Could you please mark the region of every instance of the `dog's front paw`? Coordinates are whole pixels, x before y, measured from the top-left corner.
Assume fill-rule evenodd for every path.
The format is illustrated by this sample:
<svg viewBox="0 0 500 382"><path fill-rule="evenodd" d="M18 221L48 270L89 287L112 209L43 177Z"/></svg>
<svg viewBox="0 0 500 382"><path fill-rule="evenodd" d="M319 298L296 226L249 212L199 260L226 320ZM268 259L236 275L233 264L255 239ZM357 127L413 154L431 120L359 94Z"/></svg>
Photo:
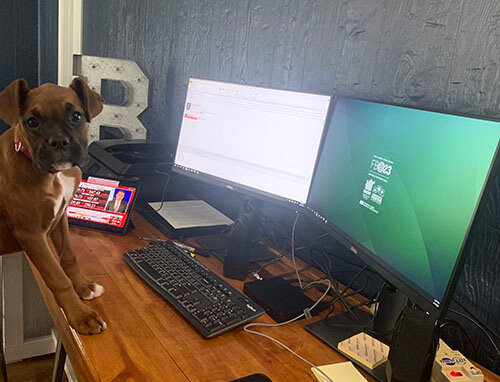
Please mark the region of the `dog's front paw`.
<svg viewBox="0 0 500 382"><path fill-rule="evenodd" d="M76 312L68 313L67 316L69 324L76 330L80 333L85 334L97 334L107 329L107 324L97 312L82 303L81 308Z"/></svg>
<svg viewBox="0 0 500 382"><path fill-rule="evenodd" d="M105 290L104 287L99 284L90 282L92 283L88 283L87 287L78 293L82 299L87 300L91 300L100 296L103 295Z"/></svg>

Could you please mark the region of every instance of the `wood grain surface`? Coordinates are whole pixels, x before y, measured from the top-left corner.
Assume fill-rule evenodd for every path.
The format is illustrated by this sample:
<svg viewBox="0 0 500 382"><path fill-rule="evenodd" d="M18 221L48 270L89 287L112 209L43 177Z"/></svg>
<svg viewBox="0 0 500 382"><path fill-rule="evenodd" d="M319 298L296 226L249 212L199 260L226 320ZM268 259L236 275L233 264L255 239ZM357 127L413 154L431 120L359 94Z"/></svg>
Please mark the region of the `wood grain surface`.
<svg viewBox="0 0 500 382"><path fill-rule="evenodd" d="M71 240L76 251L82 272L87 278L104 286L106 291L103 296L86 304L100 312L108 324L108 330L101 334L92 336L78 334L69 328L61 311L40 278L38 272L34 272L51 315L80 381L161 381L224 382L255 373L265 373L275 382L288 381L310 381L314 380L309 366L269 340L245 332L240 328L209 340L203 338L167 303L141 280L122 259L122 253L147 245L138 238L143 236L160 238L164 237L136 212L133 217L136 229L123 237L75 228L71 228ZM268 334L281 341L313 363L321 365L347 360L307 332L303 327L307 321L302 320L282 327L262 329ZM293 270L290 258L286 257L268 269L271 273L280 274ZM222 274L222 263L213 256L209 258L197 257L201 262L218 274ZM303 276L314 278L321 276L318 270L310 269ZM237 289L242 290L243 281L227 280ZM273 322L269 316L265 315L256 320L260 322ZM499 377L489 374L488 381L500 381ZM365 374L369 381L374 380ZM299 260L299 267L304 265Z"/></svg>

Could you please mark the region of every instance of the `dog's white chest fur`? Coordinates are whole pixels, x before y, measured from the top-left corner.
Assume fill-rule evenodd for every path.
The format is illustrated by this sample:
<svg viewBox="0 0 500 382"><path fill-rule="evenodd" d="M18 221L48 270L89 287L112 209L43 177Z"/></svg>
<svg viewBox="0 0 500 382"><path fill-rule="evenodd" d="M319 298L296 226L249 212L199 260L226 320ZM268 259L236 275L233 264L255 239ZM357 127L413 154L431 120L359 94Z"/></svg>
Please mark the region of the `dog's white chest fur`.
<svg viewBox="0 0 500 382"><path fill-rule="evenodd" d="M61 212L65 210L67 206L71 201L73 195L75 184L75 177L65 176L62 172L58 172L56 176L58 181L62 188L62 192L57 197L55 201L54 210L54 216L55 218L59 216Z"/></svg>

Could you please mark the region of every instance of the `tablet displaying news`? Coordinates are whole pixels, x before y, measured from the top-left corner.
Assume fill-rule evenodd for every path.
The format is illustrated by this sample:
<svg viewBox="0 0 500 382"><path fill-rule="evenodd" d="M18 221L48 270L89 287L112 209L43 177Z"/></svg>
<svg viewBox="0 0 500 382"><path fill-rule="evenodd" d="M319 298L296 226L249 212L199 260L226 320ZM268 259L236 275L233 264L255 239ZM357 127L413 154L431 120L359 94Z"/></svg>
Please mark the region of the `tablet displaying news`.
<svg viewBox="0 0 500 382"><path fill-rule="evenodd" d="M125 233L128 224L138 190L139 183L128 180L119 180L107 178L87 176L83 176L82 180L72 200L67 209L67 214L70 225L93 229L120 234Z"/></svg>

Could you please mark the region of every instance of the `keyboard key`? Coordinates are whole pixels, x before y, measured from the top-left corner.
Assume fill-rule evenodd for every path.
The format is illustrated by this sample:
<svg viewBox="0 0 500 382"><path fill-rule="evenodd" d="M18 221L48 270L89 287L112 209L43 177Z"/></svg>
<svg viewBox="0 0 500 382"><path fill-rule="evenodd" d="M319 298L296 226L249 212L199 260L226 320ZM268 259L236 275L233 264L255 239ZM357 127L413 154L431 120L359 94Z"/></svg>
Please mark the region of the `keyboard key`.
<svg viewBox="0 0 500 382"><path fill-rule="evenodd" d="M185 288L188 289L191 293L197 291L197 289L194 285L189 282L186 282L184 285Z"/></svg>
<svg viewBox="0 0 500 382"><path fill-rule="evenodd" d="M232 325L240 321L240 317L236 316L231 316L227 317L226 325L227 323L228 327L230 325Z"/></svg>
<svg viewBox="0 0 500 382"><path fill-rule="evenodd" d="M196 319L200 321L203 320L207 319L206 315L204 314L206 313L200 312L199 311L193 314L193 315Z"/></svg>
<svg viewBox="0 0 500 382"><path fill-rule="evenodd" d="M212 322L205 326L208 331L213 332L225 326L223 323L219 322Z"/></svg>
<svg viewBox="0 0 500 382"><path fill-rule="evenodd" d="M173 284L169 283L171 282L166 282L162 284L161 283L161 288L167 291L172 288L173 288Z"/></svg>
<svg viewBox="0 0 500 382"><path fill-rule="evenodd" d="M151 277L155 281L161 278L161 275L154 269L145 261L144 260L140 260L140 261L136 263L139 267Z"/></svg>
<svg viewBox="0 0 500 382"><path fill-rule="evenodd" d="M183 296L184 295L175 288L173 287L166 291L170 294L170 295L176 299L177 299Z"/></svg>
<svg viewBox="0 0 500 382"><path fill-rule="evenodd" d="M188 296L192 292L190 291L182 285L180 284L174 284L175 288L184 296Z"/></svg>

